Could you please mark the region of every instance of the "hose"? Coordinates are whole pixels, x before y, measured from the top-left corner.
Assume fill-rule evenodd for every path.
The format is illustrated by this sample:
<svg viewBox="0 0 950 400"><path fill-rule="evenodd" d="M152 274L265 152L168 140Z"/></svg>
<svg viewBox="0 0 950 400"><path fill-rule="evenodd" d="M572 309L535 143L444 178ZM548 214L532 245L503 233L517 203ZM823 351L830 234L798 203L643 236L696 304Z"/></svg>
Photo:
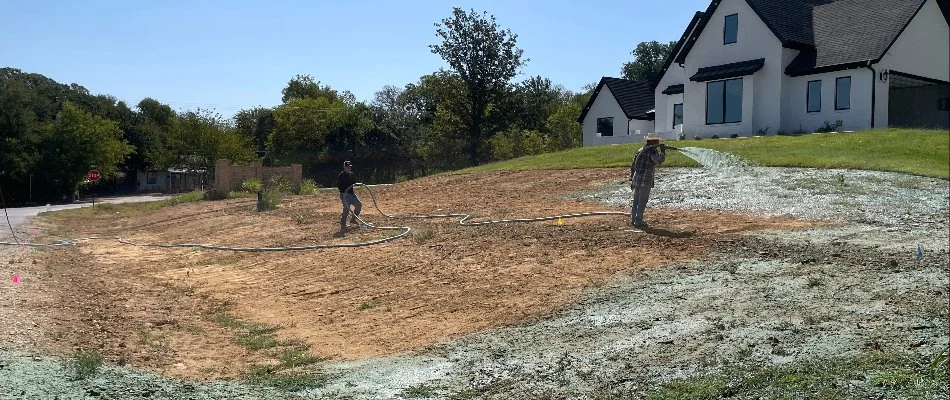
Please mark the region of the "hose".
<svg viewBox="0 0 950 400"><path fill-rule="evenodd" d="M364 227L371 229L402 231L397 234L380 239L365 242L355 243L323 244L300 246L262 247L239 247L193 243L140 243L114 236L106 237L97 236L62 240L52 243L24 243L0 242L0 245L25 246L32 247L48 247L71 246L83 241L96 240L114 240L123 244L141 247L174 248L197 248L209 250L244 252L266 252L315 250L335 248L351 248L371 246L388 242L407 236L411 231L411 226L381 226L370 223L357 216L353 215ZM476 226L501 223L522 222L533 222L590 216L607 215L630 215L629 213L618 211L606 211L575 213L531 218L520 218L482 221L470 221L476 216L472 214L460 214L406 215L402 216L387 214L380 209L375 195L370 186L360 183L355 183L351 188L362 187L369 192L375 209L382 215L390 219L420 219L443 218L460 218L459 222L460 226Z"/></svg>

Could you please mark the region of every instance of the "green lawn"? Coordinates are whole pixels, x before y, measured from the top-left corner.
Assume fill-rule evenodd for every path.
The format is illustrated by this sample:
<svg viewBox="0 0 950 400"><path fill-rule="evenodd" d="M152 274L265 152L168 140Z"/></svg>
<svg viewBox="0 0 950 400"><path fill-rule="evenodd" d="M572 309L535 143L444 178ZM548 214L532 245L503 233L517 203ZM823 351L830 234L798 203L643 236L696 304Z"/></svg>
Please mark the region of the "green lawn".
<svg viewBox="0 0 950 400"><path fill-rule="evenodd" d="M942 130L887 129L849 133L830 133L795 136L770 136L729 139L716 139L669 141L669 145L680 147L702 147L732 153L759 165L769 166L856 169L900 172L946 179L950 179L950 132ZM463 173L505 170L556 169L622 167L629 166L632 156L642 144L628 144L578 148L565 151L525 157L473 167L455 172ZM694 161L675 151L670 151L665 166L692 167L698 166Z"/></svg>

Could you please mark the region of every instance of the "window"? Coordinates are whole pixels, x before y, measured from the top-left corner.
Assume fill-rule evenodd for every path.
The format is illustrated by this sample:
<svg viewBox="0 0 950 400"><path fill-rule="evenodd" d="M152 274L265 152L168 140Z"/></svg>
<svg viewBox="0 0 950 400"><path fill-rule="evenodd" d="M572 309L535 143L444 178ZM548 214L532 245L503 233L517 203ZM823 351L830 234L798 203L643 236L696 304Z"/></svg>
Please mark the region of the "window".
<svg viewBox="0 0 950 400"><path fill-rule="evenodd" d="M604 118L597 118L597 132L602 136L613 136L613 117L608 117Z"/></svg>
<svg viewBox="0 0 950 400"><path fill-rule="evenodd" d="M146 176L147 174L147 184L152 185L153 185L157 183L157 171L147 171Z"/></svg>
<svg viewBox="0 0 950 400"><path fill-rule="evenodd" d="M681 125L683 122L683 103L673 104L673 129L677 125Z"/></svg>
<svg viewBox="0 0 950 400"><path fill-rule="evenodd" d="M724 44L729 44L737 42L738 23L738 14L733 14L725 16L724 33Z"/></svg>
<svg viewBox="0 0 950 400"><path fill-rule="evenodd" d="M807 105L807 112L821 112L821 82L819 79L814 81L809 81L807 84L807 97L806 101Z"/></svg>
<svg viewBox="0 0 950 400"><path fill-rule="evenodd" d="M851 76L847 77L836 78L835 110L846 110L850 109L850 100L851 78Z"/></svg>
<svg viewBox="0 0 950 400"><path fill-rule="evenodd" d="M707 82L707 89L706 124L734 123L741 122L742 110L742 86L743 80L741 78L723 81Z"/></svg>

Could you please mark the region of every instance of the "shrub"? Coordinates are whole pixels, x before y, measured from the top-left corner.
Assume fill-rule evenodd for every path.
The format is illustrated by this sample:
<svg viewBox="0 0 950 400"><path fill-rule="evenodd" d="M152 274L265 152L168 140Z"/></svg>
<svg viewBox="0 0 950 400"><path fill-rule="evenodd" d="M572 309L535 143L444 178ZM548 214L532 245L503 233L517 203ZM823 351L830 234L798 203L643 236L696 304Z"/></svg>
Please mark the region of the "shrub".
<svg viewBox="0 0 950 400"><path fill-rule="evenodd" d="M832 124L825 120L823 125L816 128L815 133L820 133L837 132L843 123L843 121L839 120Z"/></svg>
<svg viewBox="0 0 950 400"><path fill-rule="evenodd" d="M318 194L320 190L315 181L311 179L304 179L301 184L298 193L300 195L313 195Z"/></svg>
<svg viewBox="0 0 950 400"><path fill-rule="evenodd" d="M731 133L730 138L737 138L740 136L737 134L732 134Z"/></svg>
<svg viewBox="0 0 950 400"><path fill-rule="evenodd" d="M77 379L85 379L94 375L97 373L103 362L103 357L96 349L80 351L74 355L69 366L74 373Z"/></svg>
<svg viewBox="0 0 950 400"><path fill-rule="evenodd" d="M248 178L242 182L240 187L240 191L247 193L256 193L263 188L263 183L261 180L254 178Z"/></svg>
<svg viewBox="0 0 950 400"><path fill-rule="evenodd" d="M702 137L698 135L695 135L694 138L694 140L702 140Z"/></svg>
<svg viewBox="0 0 950 400"><path fill-rule="evenodd" d="M527 155L541 154L544 150L544 138L539 131L515 129L517 128L499 132L488 140L494 157L499 160L511 159Z"/></svg>
<svg viewBox="0 0 950 400"><path fill-rule="evenodd" d="M288 180L282 176L274 175L268 182L262 190L261 196L257 204L257 211L264 211L276 209L281 199L286 195L292 193L292 186Z"/></svg>
<svg viewBox="0 0 950 400"><path fill-rule="evenodd" d="M686 140L686 135L685 133L681 133L679 136L679 140Z"/></svg>
<svg viewBox="0 0 950 400"><path fill-rule="evenodd" d="M719 139L719 136L718 135L714 135L710 138L713 139Z"/></svg>

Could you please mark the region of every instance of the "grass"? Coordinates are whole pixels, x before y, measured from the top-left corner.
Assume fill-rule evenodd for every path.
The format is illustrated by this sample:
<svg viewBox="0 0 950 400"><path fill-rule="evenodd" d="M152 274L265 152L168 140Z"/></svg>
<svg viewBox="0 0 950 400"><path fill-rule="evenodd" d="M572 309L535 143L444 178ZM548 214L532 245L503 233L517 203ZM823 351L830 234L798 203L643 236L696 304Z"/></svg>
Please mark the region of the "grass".
<svg viewBox="0 0 950 400"><path fill-rule="evenodd" d="M428 398L433 397L436 393L436 389L431 387L424 384L419 384L419 385L407 387L397 394L398 397L405 398Z"/></svg>
<svg viewBox="0 0 950 400"><path fill-rule="evenodd" d="M308 370L307 367L323 362L326 358L313 355L309 353L309 345L299 341L278 341L275 334L281 327L268 324L247 322L239 320L226 311L220 311L213 315L213 319L217 324L235 331L238 343L250 350L256 352L262 352L274 359L273 364L253 364L243 376L248 383L264 386L268 386L287 391L298 391L306 389L323 387L328 379L324 373Z"/></svg>
<svg viewBox="0 0 950 400"><path fill-rule="evenodd" d="M699 147L731 153L761 166L854 169L899 172L950 180L950 133L943 130L888 129L846 133L809 134L797 136L769 136L729 139L669 142L672 146ZM524 157L482 165L454 172L459 173L553 169L629 167L632 156L642 144L630 143L626 144L577 148L565 151ZM668 151L665 166L676 167L697 167L697 163L676 151Z"/></svg>
<svg viewBox="0 0 950 400"><path fill-rule="evenodd" d="M719 373L673 381L647 394L646 400L688 399L755 398L788 399L810 398L817 399L913 398L946 398L948 391L946 382L950 375L946 360L940 361L939 356L932 359L918 354L889 354L875 353L847 359L824 360L788 365L761 368L747 367L726 367L724 371Z"/></svg>
<svg viewBox="0 0 950 400"><path fill-rule="evenodd" d="M75 378L80 380L88 378L96 374L103 363L103 356L95 349L78 351L69 362L69 368L73 371Z"/></svg>

